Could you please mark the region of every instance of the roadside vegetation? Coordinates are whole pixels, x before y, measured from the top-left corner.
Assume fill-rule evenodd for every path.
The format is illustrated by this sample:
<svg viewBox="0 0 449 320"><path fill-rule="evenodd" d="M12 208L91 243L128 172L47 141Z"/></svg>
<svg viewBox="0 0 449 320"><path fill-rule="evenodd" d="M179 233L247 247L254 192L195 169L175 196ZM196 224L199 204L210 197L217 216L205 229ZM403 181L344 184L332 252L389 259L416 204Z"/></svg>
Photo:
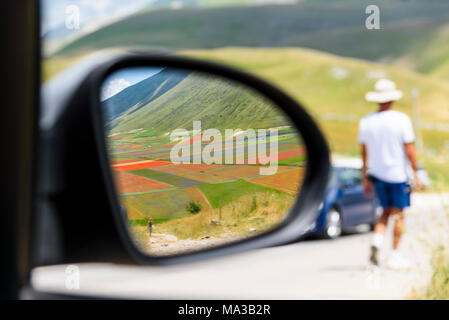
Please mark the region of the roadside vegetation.
<svg viewBox="0 0 449 320"><path fill-rule="evenodd" d="M227 237L244 237L250 234L264 232L274 227L281 222L288 213L294 201L294 197L284 193L262 192L249 195L245 195L236 200L218 208L207 210L200 210L198 213L170 220L153 225L153 232L157 233L173 235L181 240L186 239L196 239L207 236L216 238ZM139 223L130 222L129 226L135 236L136 241L145 246L145 242L149 239L148 235L147 220Z"/></svg>
<svg viewBox="0 0 449 320"><path fill-rule="evenodd" d="M234 201L240 201L237 199L244 195L267 192L268 193L282 193L271 189L248 182L242 179L240 179L235 181L216 184L204 184L199 186L199 188L202 192L208 199L213 208L218 208L230 203Z"/></svg>
<svg viewBox="0 0 449 320"><path fill-rule="evenodd" d="M412 293L410 297L411 299L428 300L449 300L449 251L447 247L441 246L434 251L431 263L432 264L433 272L431 279L428 285L420 290L415 289Z"/></svg>
<svg viewBox="0 0 449 320"><path fill-rule="evenodd" d="M187 211L192 214L196 214L200 212L202 208L202 207L201 203L195 201L191 201L187 204L186 209Z"/></svg>

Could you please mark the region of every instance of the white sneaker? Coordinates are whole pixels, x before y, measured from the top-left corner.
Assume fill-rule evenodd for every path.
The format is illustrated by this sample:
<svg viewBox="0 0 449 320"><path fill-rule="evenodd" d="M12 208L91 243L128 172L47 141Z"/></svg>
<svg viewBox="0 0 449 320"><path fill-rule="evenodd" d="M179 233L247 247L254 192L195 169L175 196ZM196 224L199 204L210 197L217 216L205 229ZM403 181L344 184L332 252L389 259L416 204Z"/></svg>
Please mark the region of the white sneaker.
<svg viewBox="0 0 449 320"><path fill-rule="evenodd" d="M411 266L410 265L407 259L406 259L396 252L395 253L394 251L390 253L387 263L387 266L392 269L397 270L402 270L407 269Z"/></svg>

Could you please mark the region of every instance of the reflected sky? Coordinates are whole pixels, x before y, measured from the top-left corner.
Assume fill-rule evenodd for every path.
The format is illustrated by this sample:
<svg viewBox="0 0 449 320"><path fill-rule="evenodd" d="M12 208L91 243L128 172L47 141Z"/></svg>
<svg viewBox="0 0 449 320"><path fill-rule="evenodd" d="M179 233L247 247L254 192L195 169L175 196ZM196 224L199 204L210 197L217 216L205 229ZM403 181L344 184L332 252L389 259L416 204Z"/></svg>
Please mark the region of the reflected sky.
<svg viewBox="0 0 449 320"><path fill-rule="evenodd" d="M126 88L139 82L155 75L159 73L163 68L145 67L138 67L134 68L125 68L111 74L103 83L101 97L101 102L113 96Z"/></svg>

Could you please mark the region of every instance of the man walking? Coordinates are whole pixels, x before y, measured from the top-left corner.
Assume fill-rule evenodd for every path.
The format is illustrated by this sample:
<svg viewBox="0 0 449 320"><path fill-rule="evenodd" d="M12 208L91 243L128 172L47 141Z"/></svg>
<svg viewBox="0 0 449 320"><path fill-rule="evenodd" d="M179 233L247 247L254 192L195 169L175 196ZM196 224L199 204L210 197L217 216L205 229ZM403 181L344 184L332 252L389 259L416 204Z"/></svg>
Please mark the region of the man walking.
<svg viewBox="0 0 449 320"><path fill-rule="evenodd" d="M383 244L387 223L390 216L395 217L393 248L388 257L388 266L395 269L408 268L408 262L397 252L404 226L403 217L403 210L410 205L410 196L411 190L409 172L410 164L413 171L413 180L416 189L421 189L421 184L417 176L417 170L416 151L414 145L415 137L411 121L407 115L392 109L393 102L402 98L402 92L396 89L395 83L386 79L380 79L375 85L375 91L366 94L366 101L379 103L378 111L363 117L359 124L359 133L358 140L361 145L361 150L363 162L363 186L366 194L372 194L373 188L380 201L383 211L375 226L371 247L370 262L378 266L378 253Z"/></svg>
<svg viewBox="0 0 449 320"><path fill-rule="evenodd" d="M149 218L148 223L148 227L149 235L151 238L152 233L153 223L152 218Z"/></svg>

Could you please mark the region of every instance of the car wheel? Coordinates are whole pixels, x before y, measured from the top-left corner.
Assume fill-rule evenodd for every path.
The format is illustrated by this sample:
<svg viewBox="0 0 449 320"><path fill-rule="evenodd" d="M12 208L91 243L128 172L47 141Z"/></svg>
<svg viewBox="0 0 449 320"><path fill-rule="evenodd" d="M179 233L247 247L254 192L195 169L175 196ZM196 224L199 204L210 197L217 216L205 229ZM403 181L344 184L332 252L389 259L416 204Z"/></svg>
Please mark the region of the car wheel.
<svg viewBox="0 0 449 320"><path fill-rule="evenodd" d="M323 236L327 239L334 239L339 237L342 233L342 221L340 212L336 209L335 208L331 208L328 212L326 216L326 223Z"/></svg>

